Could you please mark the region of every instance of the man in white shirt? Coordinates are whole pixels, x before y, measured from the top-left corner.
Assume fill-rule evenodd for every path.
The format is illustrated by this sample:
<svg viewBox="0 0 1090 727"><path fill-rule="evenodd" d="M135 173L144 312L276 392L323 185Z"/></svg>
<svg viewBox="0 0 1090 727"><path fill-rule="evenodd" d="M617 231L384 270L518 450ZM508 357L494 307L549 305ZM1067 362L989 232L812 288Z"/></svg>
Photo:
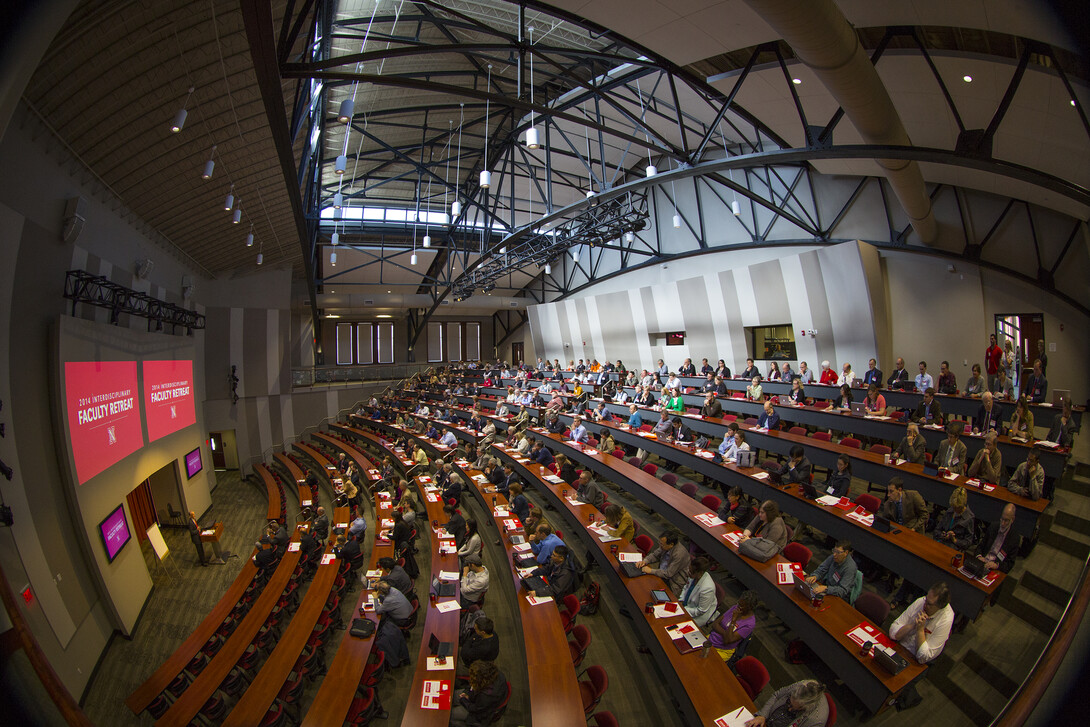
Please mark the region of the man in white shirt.
<svg viewBox="0 0 1090 727"><path fill-rule="evenodd" d="M925 664L933 660L941 653L950 634L955 615L949 603L949 589L943 581L932 586L924 597L917 599L894 621L889 630L890 637L897 641L915 657L918 663ZM908 685L895 703L899 711L917 705L923 700L913 685Z"/></svg>
<svg viewBox="0 0 1090 727"><path fill-rule="evenodd" d="M458 443L455 436L451 430L446 430L444 434L440 440L440 444L441 444L450 448L456 448Z"/></svg>
<svg viewBox="0 0 1090 727"><path fill-rule="evenodd" d="M915 383L917 391L922 392L929 388L934 388L934 383L933 378L927 371L927 365L925 361L919 361L919 373L915 378Z"/></svg>
<svg viewBox="0 0 1090 727"><path fill-rule="evenodd" d="M812 371L808 367L807 363L805 361L801 361L799 365L799 370L796 378L800 378L803 385L813 383L814 380Z"/></svg>
<svg viewBox="0 0 1090 727"><path fill-rule="evenodd" d="M574 416L572 422L569 440L581 443L586 441L588 436L586 428L582 424L582 417L578 416Z"/></svg>
<svg viewBox="0 0 1090 727"><path fill-rule="evenodd" d="M681 387L681 383L677 377L673 374L670 374L668 379L664 385L664 389L671 389L676 391L680 391Z"/></svg>
<svg viewBox="0 0 1090 727"><path fill-rule="evenodd" d="M846 362L842 366L842 371L838 378L837 385L841 386L845 385L852 386L855 378L855 376L850 363Z"/></svg>
<svg viewBox="0 0 1090 727"><path fill-rule="evenodd" d="M640 386L644 387L645 389L649 389L654 383L654 376L649 372L645 370L641 379L640 380Z"/></svg>

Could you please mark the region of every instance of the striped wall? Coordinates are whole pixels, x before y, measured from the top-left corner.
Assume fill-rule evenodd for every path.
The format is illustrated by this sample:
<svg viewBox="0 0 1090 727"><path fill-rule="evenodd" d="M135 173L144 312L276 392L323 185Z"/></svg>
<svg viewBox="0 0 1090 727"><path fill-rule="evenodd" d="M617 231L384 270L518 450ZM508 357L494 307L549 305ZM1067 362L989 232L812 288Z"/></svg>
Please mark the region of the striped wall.
<svg viewBox="0 0 1090 727"><path fill-rule="evenodd" d="M673 370L687 358L716 360L722 357L734 372L744 367L747 354L744 327L790 323L795 332L798 356L816 370L821 360L850 361L859 372L878 348L870 297L873 286L864 261L874 248L854 242L772 257L739 266L737 253L715 253L673 262L641 277L635 275L629 288L623 288L625 277L613 279L605 292L596 293L597 285L576 297L529 308L531 334L536 355L563 359L622 360L628 368L651 368L660 357ZM664 346L663 333L685 331L684 346ZM802 329L818 331L817 337L799 337Z"/></svg>

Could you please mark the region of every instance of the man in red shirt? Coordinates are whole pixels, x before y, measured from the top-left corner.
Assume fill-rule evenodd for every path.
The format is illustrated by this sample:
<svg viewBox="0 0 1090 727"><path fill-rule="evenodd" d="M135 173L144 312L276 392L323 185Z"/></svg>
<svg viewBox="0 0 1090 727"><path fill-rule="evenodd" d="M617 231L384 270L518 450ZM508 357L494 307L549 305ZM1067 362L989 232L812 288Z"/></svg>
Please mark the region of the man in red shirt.
<svg viewBox="0 0 1090 727"><path fill-rule="evenodd" d="M990 345L986 350L985 361L989 390L994 389L994 384L1003 356L1003 352L1001 348L997 346L996 334L990 334Z"/></svg>

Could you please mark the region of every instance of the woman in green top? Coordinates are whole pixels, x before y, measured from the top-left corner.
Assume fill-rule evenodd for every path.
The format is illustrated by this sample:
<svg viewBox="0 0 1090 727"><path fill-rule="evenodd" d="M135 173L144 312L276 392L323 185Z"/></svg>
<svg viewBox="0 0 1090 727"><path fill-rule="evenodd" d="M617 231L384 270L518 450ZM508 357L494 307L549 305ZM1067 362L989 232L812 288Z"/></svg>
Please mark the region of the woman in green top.
<svg viewBox="0 0 1090 727"><path fill-rule="evenodd" d="M676 390L670 390L670 396L665 406L666 410L673 412L684 413L685 409L685 405L680 393Z"/></svg>

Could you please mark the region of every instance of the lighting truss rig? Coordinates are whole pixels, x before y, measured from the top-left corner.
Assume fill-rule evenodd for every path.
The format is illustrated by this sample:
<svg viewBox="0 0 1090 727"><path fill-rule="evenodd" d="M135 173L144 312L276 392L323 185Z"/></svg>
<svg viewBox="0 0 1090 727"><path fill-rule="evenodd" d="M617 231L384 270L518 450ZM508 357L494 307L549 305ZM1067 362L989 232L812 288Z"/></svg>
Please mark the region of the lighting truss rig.
<svg viewBox="0 0 1090 727"><path fill-rule="evenodd" d="M72 302L72 315L75 315L77 304L82 303L111 310L110 323L117 325L122 313L148 319L148 329L163 330L164 323L172 326L172 334L179 327L183 327L186 334L205 328L205 316L115 283L102 276L93 275L81 270L71 270L66 273L64 297Z"/></svg>

